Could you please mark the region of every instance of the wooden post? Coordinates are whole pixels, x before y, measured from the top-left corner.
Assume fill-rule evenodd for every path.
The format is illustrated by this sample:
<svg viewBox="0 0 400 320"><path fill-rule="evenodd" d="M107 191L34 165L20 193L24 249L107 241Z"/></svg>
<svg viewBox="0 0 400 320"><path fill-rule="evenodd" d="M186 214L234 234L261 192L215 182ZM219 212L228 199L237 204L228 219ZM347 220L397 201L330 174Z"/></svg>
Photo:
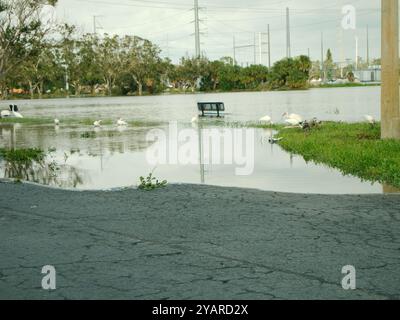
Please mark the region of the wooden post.
<svg viewBox="0 0 400 320"><path fill-rule="evenodd" d="M396 139L400 139L400 115L399 92L399 35L398 0L382 0L382 72L381 105L382 139L388 139L392 138Z"/></svg>

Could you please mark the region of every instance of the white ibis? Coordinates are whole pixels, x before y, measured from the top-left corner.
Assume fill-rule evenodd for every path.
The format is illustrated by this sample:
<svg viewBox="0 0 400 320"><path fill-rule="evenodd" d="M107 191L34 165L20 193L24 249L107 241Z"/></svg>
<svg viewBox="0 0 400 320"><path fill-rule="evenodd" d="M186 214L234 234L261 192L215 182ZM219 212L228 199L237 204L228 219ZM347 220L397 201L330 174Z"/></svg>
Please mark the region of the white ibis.
<svg viewBox="0 0 400 320"><path fill-rule="evenodd" d="M298 126L303 122L296 119L289 118L285 120L285 123L289 125L295 127L293 126Z"/></svg>
<svg viewBox="0 0 400 320"><path fill-rule="evenodd" d="M302 116L301 116L297 114L290 114L287 112L286 112L281 116L286 119L291 119L299 121L297 122L299 123L303 121L303 120Z"/></svg>
<svg viewBox="0 0 400 320"><path fill-rule="evenodd" d="M374 125L376 124L376 121L374 117L370 115L366 115L364 116L366 120L369 124Z"/></svg>
<svg viewBox="0 0 400 320"><path fill-rule="evenodd" d="M117 121L117 125L120 126L126 126L129 124L121 118Z"/></svg>
<svg viewBox="0 0 400 320"><path fill-rule="evenodd" d="M60 120L59 119L55 119L54 122L55 126L59 126L60 124Z"/></svg>
<svg viewBox="0 0 400 320"><path fill-rule="evenodd" d="M4 110L0 112L0 117L3 118L23 118L22 114L21 114L18 112L19 110L17 105L9 105L9 110Z"/></svg>
<svg viewBox="0 0 400 320"><path fill-rule="evenodd" d="M97 120L99 121L96 121L93 123L94 127L100 127L101 125L102 120Z"/></svg>
<svg viewBox="0 0 400 320"><path fill-rule="evenodd" d="M1 110L0 117L1 118L7 118L11 116L11 112L8 110L3 110L2 112Z"/></svg>
<svg viewBox="0 0 400 320"><path fill-rule="evenodd" d="M259 121L267 124L274 124L272 123L272 119L271 117L267 115L268 116L265 116L259 119Z"/></svg>

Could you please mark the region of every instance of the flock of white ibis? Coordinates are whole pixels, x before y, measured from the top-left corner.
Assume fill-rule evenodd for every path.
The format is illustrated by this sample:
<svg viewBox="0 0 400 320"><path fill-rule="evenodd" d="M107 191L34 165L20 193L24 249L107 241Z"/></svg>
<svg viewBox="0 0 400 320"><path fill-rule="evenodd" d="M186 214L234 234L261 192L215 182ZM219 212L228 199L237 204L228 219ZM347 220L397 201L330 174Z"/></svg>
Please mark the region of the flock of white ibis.
<svg viewBox="0 0 400 320"><path fill-rule="evenodd" d="M290 114L286 112L281 116L284 120L285 124L289 125L291 127L307 127L307 125L313 125L321 123L317 118L314 118L310 121L304 120L302 116L295 114L294 113ZM271 116L267 115L259 119L259 122L270 125L274 124ZM369 115L365 115L364 117L367 122L372 125L375 125L377 122L375 118L373 116Z"/></svg>
<svg viewBox="0 0 400 320"><path fill-rule="evenodd" d="M116 123L118 127L121 127L128 126L128 123L121 118L119 118ZM98 128L102 126L102 120L97 120L93 122L93 127ZM54 119L54 125L58 127L61 123L59 119L55 118L57 119Z"/></svg>
<svg viewBox="0 0 400 320"><path fill-rule="evenodd" d="M302 116L294 113L285 112L282 116L285 123L290 127L301 127L304 129L308 128L313 125L320 123L315 117L310 121L304 120ZM10 105L8 110L4 110L0 112L0 118L24 118L19 112L17 105ZM264 124L273 125L272 116L267 115L259 119L259 122ZM370 115L365 115L364 118L369 124L374 125L377 123L376 119ZM120 127L128 126L128 123L121 118L119 118L116 123L117 126ZM93 127L100 128L102 124L102 120L97 120L93 122ZM191 119L192 124L199 122L199 116L197 115ZM60 119L54 119L55 126L60 126Z"/></svg>

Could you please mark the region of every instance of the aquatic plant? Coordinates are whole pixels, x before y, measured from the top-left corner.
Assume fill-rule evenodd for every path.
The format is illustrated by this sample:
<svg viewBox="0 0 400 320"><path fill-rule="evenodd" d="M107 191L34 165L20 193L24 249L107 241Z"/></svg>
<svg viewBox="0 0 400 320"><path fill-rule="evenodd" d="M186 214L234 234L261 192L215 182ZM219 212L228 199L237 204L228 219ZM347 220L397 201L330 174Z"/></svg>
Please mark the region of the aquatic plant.
<svg viewBox="0 0 400 320"><path fill-rule="evenodd" d="M21 124L44 125L54 125L54 119L50 118L30 117L24 118L0 118L0 124L4 123L7 124ZM62 125L72 125L89 126L93 126L94 122L99 119L83 118L62 118L60 120ZM156 121L138 120L133 120L128 122L129 127L154 127L159 126L163 124L163 122ZM111 126L117 123L114 119L102 119L102 126Z"/></svg>
<svg viewBox="0 0 400 320"><path fill-rule="evenodd" d="M320 126L306 132L301 129L280 130L279 135L284 139L278 144L288 152L301 155L307 161L312 161L316 163L321 163L340 170L343 174L357 176L364 180L389 184L395 187L400 187L400 141L396 140L384 140L380 139L380 123L373 127L365 123L339 123L327 122Z"/></svg>
<svg viewBox="0 0 400 320"><path fill-rule="evenodd" d="M140 185L137 187L141 190L149 191L164 187L169 183L165 180L161 181L161 182L154 177L153 178L153 173L151 173L146 177L148 178L140 177Z"/></svg>
<svg viewBox="0 0 400 320"><path fill-rule="evenodd" d="M83 133L79 136L83 139L96 138L96 133L94 132L85 132Z"/></svg>
<svg viewBox="0 0 400 320"><path fill-rule="evenodd" d="M21 149L15 149L17 150L10 149L6 149L2 148L1 150L0 148L0 158L2 158L6 161L9 162L25 164L31 163L32 161L41 162L45 158L45 154L43 150L37 148Z"/></svg>
<svg viewBox="0 0 400 320"><path fill-rule="evenodd" d="M54 123L54 119L47 118L43 118L37 117L39 118L0 118L0 124L4 123L7 124L13 124L17 123L22 124L38 124L36 125L45 124L52 124Z"/></svg>

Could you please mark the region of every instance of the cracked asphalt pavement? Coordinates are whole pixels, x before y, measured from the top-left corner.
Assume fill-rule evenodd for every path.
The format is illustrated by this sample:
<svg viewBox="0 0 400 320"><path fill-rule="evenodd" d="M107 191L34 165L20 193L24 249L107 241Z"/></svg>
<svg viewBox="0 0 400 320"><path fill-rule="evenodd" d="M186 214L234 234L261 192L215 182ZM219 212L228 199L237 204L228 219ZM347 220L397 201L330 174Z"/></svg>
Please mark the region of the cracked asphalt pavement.
<svg viewBox="0 0 400 320"><path fill-rule="evenodd" d="M400 196L392 195L340 196L288 194L220 187L188 185L174 185L152 192L134 190L77 192L53 189L26 184L0 183L0 299L255 299L400 299ZM45 291L41 287L43 265L53 265L57 272L57 290ZM342 288L342 268L346 265L353 265L357 271L357 289L348 291Z"/></svg>

